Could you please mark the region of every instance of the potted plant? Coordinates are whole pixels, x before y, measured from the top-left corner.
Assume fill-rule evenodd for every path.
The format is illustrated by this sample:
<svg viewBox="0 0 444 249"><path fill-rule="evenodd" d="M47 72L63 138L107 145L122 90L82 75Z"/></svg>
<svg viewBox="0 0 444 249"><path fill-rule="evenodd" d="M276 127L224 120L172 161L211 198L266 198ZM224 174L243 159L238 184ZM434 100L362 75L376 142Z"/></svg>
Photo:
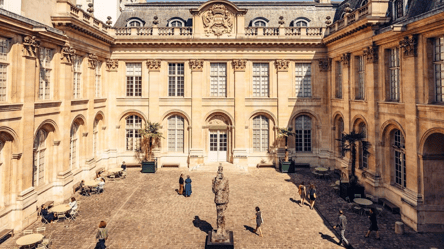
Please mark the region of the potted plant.
<svg viewBox="0 0 444 249"><path fill-rule="evenodd" d="M287 148L288 142L288 137L293 136L296 134L292 132L292 128L291 127L289 128L278 128L278 135L277 137L280 141L280 139L284 139L285 143L285 156L284 160L280 160L280 164L281 172L286 173L288 173L290 170L291 162L289 162L288 153L288 146Z"/></svg>
<svg viewBox="0 0 444 249"><path fill-rule="evenodd" d="M144 128L140 129L139 132L141 136L141 147L144 153L144 157L142 161L142 173L156 173L156 163L153 159L153 149L159 146L161 138L164 138L159 130L160 130L160 123L154 123L147 121L144 126Z"/></svg>

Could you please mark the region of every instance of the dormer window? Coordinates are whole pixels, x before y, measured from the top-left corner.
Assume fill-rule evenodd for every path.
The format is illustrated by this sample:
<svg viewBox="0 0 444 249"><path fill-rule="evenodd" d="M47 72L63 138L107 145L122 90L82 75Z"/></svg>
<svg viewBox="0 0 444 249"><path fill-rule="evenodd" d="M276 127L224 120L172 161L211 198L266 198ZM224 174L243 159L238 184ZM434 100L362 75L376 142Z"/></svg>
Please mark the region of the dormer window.
<svg viewBox="0 0 444 249"><path fill-rule="evenodd" d="M255 27L267 27L268 25L269 20L266 19L262 17L259 17L254 19L250 22L250 26Z"/></svg>
<svg viewBox="0 0 444 249"><path fill-rule="evenodd" d="M396 19L400 18L404 16L404 0L396 0L394 3L394 11L395 17L394 15L395 19Z"/></svg>
<svg viewBox="0 0 444 249"><path fill-rule="evenodd" d="M183 27L185 26L183 21L178 19L174 19L170 21L168 26L171 27Z"/></svg>
<svg viewBox="0 0 444 249"><path fill-rule="evenodd" d="M126 27L143 27L145 22L140 19L136 18L132 18L128 20L127 23Z"/></svg>
<svg viewBox="0 0 444 249"><path fill-rule="evenodd" d="M309 24L310 20L305 18L298 18L296 19L290 23L290 26L297 27L308 27L308 22Z"/></svg>
<svg viewBox="0 0 444 249"><path fill-rule="evenodd" d="M360 6L362 7L368 4L368 0L364 0L362 1Z"/></svg>

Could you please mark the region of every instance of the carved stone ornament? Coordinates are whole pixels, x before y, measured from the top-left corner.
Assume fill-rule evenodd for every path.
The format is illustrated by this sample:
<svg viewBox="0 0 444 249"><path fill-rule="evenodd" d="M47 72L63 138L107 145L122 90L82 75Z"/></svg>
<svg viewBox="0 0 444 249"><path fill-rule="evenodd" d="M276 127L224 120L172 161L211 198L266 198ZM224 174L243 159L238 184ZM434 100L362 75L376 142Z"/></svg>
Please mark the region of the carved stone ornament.
<svg viewBox="0 0 444 249"><path fill-rule="evenodd" d="M213 34L219 37L224 34L230 35L233 29L234 22L232 17L234 16L231 12L227 10L226 6L223 4L213 4L209 9L202 14L202 19L206 36Z"/></svg>
<svg viewBox="0 0 444 249"><path fill-rule="evenodd" d="M330 58L322 58L324 59L319 59L319 67L321 72L325 72L329 71L331 67L331 63L332 59Z"/></svg>
<svg viewBox="0 0 444 249"><path fill-rule="evenodd" d="M89 53L88 56L88 64L91 69L95 69L98 63L98 58L95 54L91 53Z"/></svg>
<svg viewBox="0 0 444 249"><path fill-rule="evenodd" d="M72 64L71 63L73 62L73 58L76 52L76 50L72 48L68 41L67 41L61 51L62 61L63 62Z"/></svg>
<svg viewBox="0 0 444 249"><path fill-rule="evenodd" d="M403 51L404 56L408 57L415 56L416 56L417 45L416 36L405 36L404 39L399 42L400 47Z"/></svg>
<svg viewBox="0 0 444 249"><path fill-rule="evenodd" d="M233 60L232 63L233 69L236 71L245 71L246 65L246 60Z"/></svg>
<svg viewBox="0 0 444 249"><path fill-rule="evenodd" d="M189 65L192 71L202 71L203 67L203 60L190 60L189 63Z"/></svg>
<svg viewBox="0 0 444 249"><path fill-rule="evenodd" d="M147 66L150 71L159 71L161 67L161 61L159 60L148 60L146 63Z"/></svg>
<svg viewBox="0 0 444 249"><path fill-rule="evenodd" d="M345 53L341 55L341 62L342 62L344 66L349 66L350 64L351 53Z"/></svg>
<svg viewBox="0 0 444 249"><path fill-rule="evenodd" d="M153 18L153 25L155 25L155 26L159 24L158 18L159 17L155 16Z"/></svg>
<svg viewBox="0 0 444 249"><path fill-rule="evenodd" d="M372 63L377 63L378 61L378 46L377 46L374 44L371 45L364 49L363 54L367 59L367 62Z"/></svg>
<svg viewBox="0 0 444 249"><path fill-rule="evenodd" d="M221 115L217 115L213 117L212 117L208 124L211 125L228 125L228 123L225 117Z"/></svg>
<svg viewBox="0 0 444 249"><path fill-rule="evenodd" d="M88 6L89 8L87 10L88 13L93 14L94 10L93 5L93 3L89 3Z"/></svg>
<svg viewBox="0 0 444 249"><path fill-rule="evenodd" d="M288 71L289 65L289 60L276 60L275 63L276 69L279 71Z"/></svg>
<svg viewBox="0 0 444 249"><path fill-rule="evenodd" d="M107 70L117 70L118 66L118 62L117 60L107 59L106 64Z"/></svg>
<svg viewBox="0 0 444 249"><path fill-rule="evenodd" d="M111 22L112 17L110 16L108 16L107 19L106 24L110 26L112 25L112 20Z"/></svg>
<svg viewBox="0 0 444 249"><path fill-rule="evenodd" d="M40 42L41 41L37 40L36 36L25 36L23 40L23 46L24 46L23 50L24 56L35 57L37 56L37 51L40 46Z"/></svg>
<svg viewBox="0 0 444 249"><path fill-rule="evenodd" d="M330 20L332 18L329 16L327 16L326 19L325 23L328 25L329 25L333 22Z"/></svg>
<svg viewBox="0 0 444 249"><path fill-rule="evenodd" d="M282 16L280 16L279 19L278 23L280 24L278 25L284 25L285 23L284 19L283 21L284 17Z"/></svg>

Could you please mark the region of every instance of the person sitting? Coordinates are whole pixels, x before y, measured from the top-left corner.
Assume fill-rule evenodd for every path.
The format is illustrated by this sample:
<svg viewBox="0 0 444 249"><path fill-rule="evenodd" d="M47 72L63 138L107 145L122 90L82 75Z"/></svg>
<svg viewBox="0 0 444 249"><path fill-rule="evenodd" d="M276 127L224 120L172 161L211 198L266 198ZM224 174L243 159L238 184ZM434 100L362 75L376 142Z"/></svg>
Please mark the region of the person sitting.
<svg viewBox="0 0 444 249"><path fill-rule="evenodd" d="M97 193L99 193L99 194L103 192L105 183L105 179L102 178L97 187Z"/></svg>
<svg viewBox="0 0 444 249"><path fill-rule="evenodd" d="M96 177L95 181L99 181L100 183L101 180L105 181L105 179L100 175L102 174L97 174Z"/></svg>
<svg viewBox="0 0 444 249"><path fill-rule="evenodd" d="M52 224L56 217L55 214L51 212L50 214L46 206L43 204L41 207L41 216L48 222ZM44 220L41 221L44 222Z"/></svg>
<svg viewBox="0 0 444 249"><path fill-rule="evenodd" d="M78 208L76 199L73 197L71 197L69 204L69 205L71 208L70 214L71 216L77 211L77 207Z"/></svg>
<svg viewBox="0 0 444 249"><path fill-rule="evenodd" d="M80 184L81 194L86 196L90 196L90 189L85 185L85 181L83 179Z"/></svg>

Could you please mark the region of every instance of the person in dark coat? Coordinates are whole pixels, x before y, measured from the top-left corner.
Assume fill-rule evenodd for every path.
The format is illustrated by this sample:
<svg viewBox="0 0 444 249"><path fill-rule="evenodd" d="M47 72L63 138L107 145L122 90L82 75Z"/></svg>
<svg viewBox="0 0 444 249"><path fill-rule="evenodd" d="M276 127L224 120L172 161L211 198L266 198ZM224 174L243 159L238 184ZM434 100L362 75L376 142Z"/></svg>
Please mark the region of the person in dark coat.
<svg viewBox="0 0 444 249"><path fill-rule="evenodd" d="M366 235L365 234L365 238L368 238L372 230L376 232L376 237L379 241L380 239L377 223L377 218L376 216L375 209L373 208L370 209L370 214L369 218L371 223L370 227Z"/></svg>
<svg viewBox="0 0 444 249"><path fill-rule="evenodd" d="M191 195L192 191L191 182L192 182L189 175L188 175L186 180L185 181L185 197L189 197Z"/></svg>
<svg viewBox="0 0 444 249"><path fill-rule="evenodd" d="M183 195L184 187L184 183L183 174L181 174L179 180L179 189L178 193L179 195Z"/></svg>
<svg viewBox="0 0 444 249"><path fill-rule="evenodd" d="M121 167L123 170L124 171L126 171L127 166L126 165L125 161L123 161Z"/></svg>
<svg viewBox="0 0 444 249"><path fill-rule="evenodd" d="M256 207L255 210L256 210L256 214L254 218L252 219L256 219L256 229L253 230L254 234L255 233L259 230L259 236L262 237L263 237L262 230L261 231L261 226L263 222L262 215L259 207Z"/></svg>
<svg viewBox="0 0 444 249"><path fill-rule="evenodd" d="M47 222L52 223L55 219L55 214L51 212L50 214L46 206L44 205L42 205L41 209L41 213L42 217L44 217L46 221L49 221Z"/></svg>

